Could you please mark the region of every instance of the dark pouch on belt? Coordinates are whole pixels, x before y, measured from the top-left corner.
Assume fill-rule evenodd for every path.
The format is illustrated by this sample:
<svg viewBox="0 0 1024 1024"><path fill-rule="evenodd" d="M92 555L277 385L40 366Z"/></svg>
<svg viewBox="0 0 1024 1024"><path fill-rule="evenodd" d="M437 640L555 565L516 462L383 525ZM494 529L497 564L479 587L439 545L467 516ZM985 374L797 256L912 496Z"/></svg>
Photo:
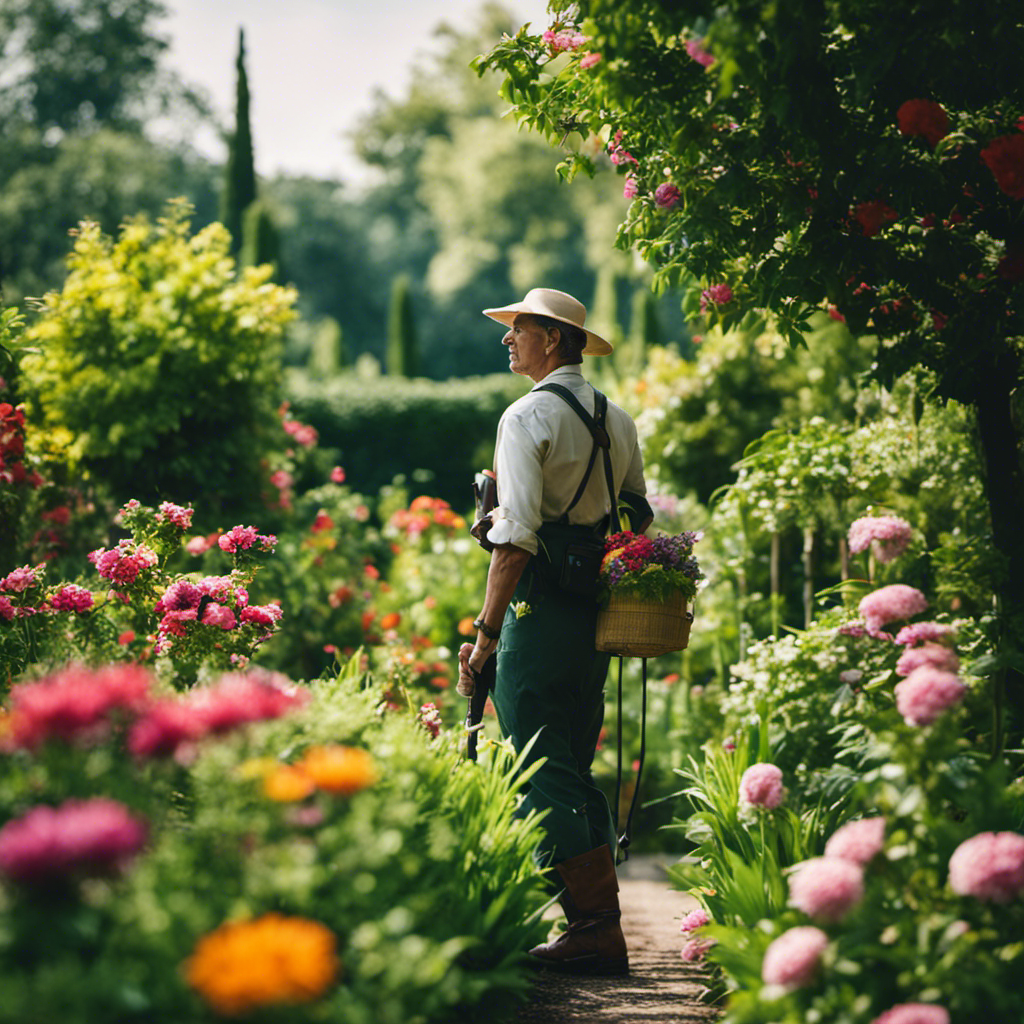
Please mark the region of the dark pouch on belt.
<svg viewBox="0 0 1024 1024"><path fill-rule="evenodd" d="M537 557L537 567L545 581L567 593L581 597L596 598L598 575L604 554L604 540L590 528L549 522L542 525L537 533L542 545Z"/></svg>

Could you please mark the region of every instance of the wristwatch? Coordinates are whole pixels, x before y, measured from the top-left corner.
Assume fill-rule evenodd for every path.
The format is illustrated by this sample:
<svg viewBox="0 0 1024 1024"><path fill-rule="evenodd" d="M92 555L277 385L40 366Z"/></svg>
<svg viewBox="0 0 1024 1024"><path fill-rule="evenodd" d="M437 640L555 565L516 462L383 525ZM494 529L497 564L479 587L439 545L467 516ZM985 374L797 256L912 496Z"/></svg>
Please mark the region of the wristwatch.
<svg viewBox="0 0 1024 1024"><path fill-rule="evenodd" d="M487 638L493 640L499 639L501 630L492 628L485 623L481 616L472 623L473 627L482 633Z"/></svg>

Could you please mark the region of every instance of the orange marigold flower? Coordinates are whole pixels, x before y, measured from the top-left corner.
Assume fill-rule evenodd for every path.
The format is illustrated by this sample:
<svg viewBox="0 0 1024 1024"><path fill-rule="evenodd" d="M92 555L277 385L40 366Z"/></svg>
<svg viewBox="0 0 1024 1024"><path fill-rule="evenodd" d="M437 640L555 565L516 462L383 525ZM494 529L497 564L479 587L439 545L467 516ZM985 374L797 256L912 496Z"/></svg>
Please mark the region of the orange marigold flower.
<svg viewBox="0 0 1024 1024"><path fill-rule="evenodd" d="M457 628L458 633L463 636L475 636L476 630L473 624L475 620L473 616L467 616L459 621Z"/></svg>
<svg viewBox="0 0 1024 1024"><path fill-rule="evenodd" d="M391 612L383 616L380 621L380 628L386 630L393 629L397 627L401 621L401 614L397 612Z"/></svg>
<svg viewBox="0 0 1024 1024"><path fill-rule="evenodd" d="M315 792L316 784L309 774L297 767L281 764L264 776L263 783L264 793L269 799L280 802L299 802Z"/></svg>
<svg viewBox="0 0 1024 1024"><path fill-rule="evenodd" d="M242 1015L264 1006L312 1002L322 996L334 982L340 971L335 936L327 927L313 920L269 913L255 920L225 923L199 940L191 956L184 965L187 981L215 1011L223 1015Z"/></svg>
<svg viewBox="0 0 1024 1024"><path fill-rule="evenodd" d="M322 790L335 794L350 795L375 783L377 779L377 773L371 755L364 749L337 745L311 747L296 767L304 773Z"/></svg>
<svg viewBox="0 0 1024 1024"><path fill-rule="evenodd" d="M424 494L413 499L409 507L409 511L414 512L434 509L434 499Z"/></svg>

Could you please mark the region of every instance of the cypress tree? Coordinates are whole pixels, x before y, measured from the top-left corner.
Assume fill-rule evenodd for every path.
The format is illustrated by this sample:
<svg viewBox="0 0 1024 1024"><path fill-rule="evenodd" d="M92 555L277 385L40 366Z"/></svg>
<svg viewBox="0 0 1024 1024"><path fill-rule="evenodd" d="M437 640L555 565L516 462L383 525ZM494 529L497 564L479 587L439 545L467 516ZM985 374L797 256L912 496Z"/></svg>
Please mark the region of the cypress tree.
<svg viewBox="0 0 1024 1024"><path fill-rule="evenodd" d="M638 373L643 369L648 347L659 343L659 333L656 309L656 299L652 292L647 288L638 290L634 293L629 344L629 359L631 364L627 368L629 372Z"/></svg>
<svg viewBox="0 0 1024 1024"><path fill-rule="evenodd" d="M307 364L310 374L319 379L329 379L338 374L345 364L346 360L342 328L335 318L327 316L321 319L315 328Z"/></svg>
<svg viewBox="0 0 1024 1024"><path fill-rule="evenodd" d="M418 373L416 343L416 334L410 292L410 282L407 275L401 274L393 279L389 306L386 357L386 370L389 375L398 376L414 376Z"/></svg>
<svg viewBox="0 0 1024 1024"><path fill-rule="evenodd" d="M279 233L265 204L258 200L249 205L243 213L241 243L239 263L244 266L257 266L269 263L275 267L275 279L281 281L280 244Z"/></svg>
<svg viewBox="0 0 1024 1024"><path fill-rule="evenodd" d="M243 221L244 211L256 200L256 180L250 120L250 99L245 61L244 29L240 28L238 52L236 63L237 72L236 95L236 116L235 131L230 140L221 212L221 219L232 235L234 250L238 251L242 243Z"/></svg>

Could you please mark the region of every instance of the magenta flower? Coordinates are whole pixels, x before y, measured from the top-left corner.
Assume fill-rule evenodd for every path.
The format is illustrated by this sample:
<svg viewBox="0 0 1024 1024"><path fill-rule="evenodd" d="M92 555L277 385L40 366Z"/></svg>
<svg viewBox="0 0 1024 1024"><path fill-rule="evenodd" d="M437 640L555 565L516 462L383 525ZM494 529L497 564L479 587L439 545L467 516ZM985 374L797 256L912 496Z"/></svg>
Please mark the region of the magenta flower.
<svg viewBox="0 0 1024 1024"><path fill-rule="evenodd" d="M17 616L17 609L6 596L0 594L0 619L10 622Z"/></svg>
<svg viewBox="0 0 1024 1024"><path fill-rule="evenodd" d="M183 745L194 742L204 734L204 724L184 701L177 700L165 700L152 705L141 718L133 724L128 737L128 748L134 756L140 758L174 756Z"/></svg>
<svg viewBox="0 0 1024 1024"><path fill-rule="evenodd" d="M805 987L813 981L818 969L821 955L829 943L828 936L818 928L811 926L798 926L790 929L774 940L767 948L762 963L762 979L766 984L779 985L792 989Z"/></svg>
<svg viewBox="0 0 1024 1024"><path fill-rule="evenodd" d="M715 59L703 46L703 38L693 38L686 42L685 47L688 54L693 60L700 64L705 68L708 68L715 64Z"/></svg>
<svg viewBox="0 0 1024 1024"><path fill-rule="evenodd" d="M144 545L136 545L130 540L121 540L115 548L108 550L100 548L90 553L87 558L96 568L99 575L117 584L132 584L143 570L155 566L158 561L156 554Z"/></svg>
<svg viewBox="0 0 1024 1024"><path fill-rule="evenodd" d="M657 206L664 209L671 209L680 201L680 191L677 186L669 182L664 182L655 189L654 195L654 199Z"/></svg>
<svg viewBox="0 0 1024 1024"><path fill-rule="evenodd" d="M704 960L709 950L716 945L716 940L708 938L692 938L685 943L680 953L681 959L686 962L698 962Z"/></svg>
<svg viewBox="0 0 1024 1024"><path fill-rule="evenodd" d="M33 568L27 565L13 570L5 577L0 580L0 591L11 593L23 593L37 584L41 577L43 567Z"/></svg>
<svg viewBox="0 0 1024 1024"><path fill-rule="evenodd" d="M154 608L158 615L166 611L183 611L197 608L204 592L196 585L186 581L177 581L168 587L161 600Z"/></svg>
<svg viewBox="0 0 1024 1024"><path fill-rule="evenodd" d="M623 197L627 199L634 199L639 193L639 187L637 181L633 176L629 176L625 180L623 187Z"/></svg>
<svg viewBox="0 0 1024 1024"><path fill-rule="evenodd" d="M202 621L203 624L216 626L226 631L233 629L238 625L234 612L226 606L211 602L204 610Z"/></svg>
<svg viewBox="0 0 1024 1024"><path fill-rule="evenodd" d="M838 858L862 865L866 865L883 849L886 823L884 817L872 817L849 822L838 829L830 838L826 844L824 853L826 858Z"/></svg>
<svg viewBox="0 0 1024 1024"><path fill-rule="evenodd" d="M959 895L970 896L985 902L1007 903L1024 894L1024 836L1013 832L982 832L961 843L954 852L949 861L949 879L951 888Z"/></svg>
<svg viewBox="0 0 1024 1024"><path fill-rule="evenodd" d="M555 53L575 49L581 46L587 41L585 35L574 29L565 29L557 31L549 29L542 34L542 39Z"/></svg>
<svg viewBox="0 0 1024 1024"><path fill-rule="evenodd" d="M916 1003L907 1003L894 1006L873 1020L871 1024L950 1024L950 1018L947 1010L943 1007L932 1004Z"/></svg>
<svg viewBox="0 0 1024 1024"><path fill-rule="evenodd" d="M794 868L789 880L790 904L814 919L829 922L838 921L864 897L863 871L860 865L837 857L826 856L805 861Z"/></svg>
<svg viewBox="0 0 1024 1024"><path fill-rule="evenodd" d="M849 551L855 554L871 549L878 562L889 563L901 555L906 549L912 538L911 525L901 518L894 516L869 517L858 518L851 524L848 534Z"/></svg>
<svg viewBox="0 0 1024 1024"><path fill-rule="evenodd" d="M166 501L160 505L155 517L159 521L167 521L183 530L190 529L194 510Z"/></svg>
<svg viewBox="0 0 1024 1024"><path fill-rule="evenodd" d="M743 773L739 786L739 795L741 805L774 809L780 805L784 797L783 776L781 769L771 763L759 763L751 766Z"/></svg>
<svg viewBox="0 0 1024 1024"><path fill-rule="evenodd" d="M918 726L930 725L946 711L960 702L968 690L956 675L926 664L916 669L895 687L895 692L897 708L907 725Z"/></svg>
<svg viewBox="0 0 1024 1024"><path fill-rule="evenodd" d="M951 626L934 622L919 622L903 627L897 634L895 638L896 643L907 646L923 642L942 642L952 639L955 635L955 629Z"/></svg>
<svg viewBox="0 0 1024 1024"><path fill-rule="evenodd" d="M709 287L701 292L700 309L702 313L706 312L710 306L719 307L724 305L732 301L734 294L730 286L726 284L720 284Z"/></svg>
<svg viewBox="0 0 1024 1024"><path fill-rule="evenodd" d="M242 623L251 623L269 628L274 626L283 616L283 612L279 606L271 604L264 606L248 606L242 609L239 618Z"/></svg>
<svg viewBox="0 0 1024 1024"><path fill-rule="evenodd" d="M247 550L257 542L258 532L255 527L245 527L237 525L218 539L219 548L231 554L237 550Z"/></svg>
<svg viewBox="0 0 1024 1024"><path fill-rule="evenodd" d="M116 710L133 714L143 708L148 699L150 676L144 669L135 665L113 665L96 670L72 666L38 682L15 685L10 693L13 727L13 738L16 745L31 748L48 739L55 738L67 741L104 735L108 724L108 716Z"/></svg>
<svg viewBox="0 0 1024 1024"><path fill-rule="evenodd" d="M877 636L883 625L893 621L908 619L924 611L927 607L927 602L921 590L902 584L896 584L880 588L867 595L861 600L858 609L870 634Z"/></svg>
<svg viewBox="0 0 1024 1024"><path fill-rule="evenodd" d="M29 883L42 881L69 873L106 874L119 869L142 848L146 839L146 829L142 822L132 817L124 805L106 798L95 798L86 801L69 800L57 808L37 806L21 817L8 822L0 831L0 871L16 881Z"/></svg>
<svg viewBox="0 0 1024 1024"><path fill-rule="evenodd" d="M255 672L248 674L226 674L215 686L193 690L185 702L206 730L216 733L226 732L246 723L277 718L305 704L309 696L308 691L299 689L282 676L266 672Z"/></svg>
<svg viewBox="0 0 1024 1024"><path fill-rule="evenodd" d="M902 676L907 676L920 667L928 665L946 672L956 673L959 669L960 663L957 654L944 644L929 642L917 647L910 647L902 654L897 663L895 671Z"/></svg>
<svg viewBox="0 0 1024 1024"><path fill-rule="evenodd" d="M81 614L89 610L93 605L94 601L92 592L85 588L74 584L64 584L50 599L50 604L56 611L67 611Z"/></svg>
<svg viewBox="0 0 1024 1024"><path fill-rule="evenodd" d="M684 916L680 928L681 933L688 933L706 925L711 922L709 915L703 907L698 907Z"/></svg>

